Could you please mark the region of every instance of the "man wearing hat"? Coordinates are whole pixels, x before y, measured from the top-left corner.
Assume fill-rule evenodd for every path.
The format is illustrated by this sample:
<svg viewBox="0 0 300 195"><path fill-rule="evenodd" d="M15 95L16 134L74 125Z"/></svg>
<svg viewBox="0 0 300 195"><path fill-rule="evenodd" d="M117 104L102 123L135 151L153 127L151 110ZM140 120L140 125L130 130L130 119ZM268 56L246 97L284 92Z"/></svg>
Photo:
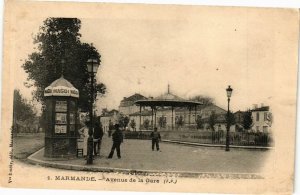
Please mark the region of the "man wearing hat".
<svg viewBox="0 0 300 195"><path fill-rule="evenodd" d="M154 151L154 146L156 146L156 150L159 151L160 151L159 148L159 142L161 139L160 133L158 132L156 127L155 126L154 130L150 135L150 136L152 139L152 151Z"/></svg>
<svg viewBox="0 0 300 195"><path fill-rule="evenodd" d="M108 157L108 158L112 158L114 153L115 148L117 151L117 155L120 160L121 157L120 146L123 141L123 135L119 127L119 124L115 124L115 131L112 135L113 145L111 149L111 151Z"/></svg>

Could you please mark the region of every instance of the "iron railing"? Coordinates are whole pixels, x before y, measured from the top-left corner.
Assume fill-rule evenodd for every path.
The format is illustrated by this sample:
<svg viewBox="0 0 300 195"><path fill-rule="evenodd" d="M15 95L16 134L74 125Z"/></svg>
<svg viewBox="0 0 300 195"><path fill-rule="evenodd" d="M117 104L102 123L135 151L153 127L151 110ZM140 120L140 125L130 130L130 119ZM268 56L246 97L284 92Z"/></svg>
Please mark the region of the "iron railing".
<svg viewBox="0 0 300 195"><path fill-rule="evenodd" d="M160 131L162 139L177 141L181 141L188 142L206 144L217 144L224 145L226 142L226 132L222 131L185 131L187 132L181 131ZM273 141L271 133L254 132L230 132L230 145L249 146L273 146ZM151 139L150 135L152 131L124 131L124 139L143 139L147 140Z"/></svg>

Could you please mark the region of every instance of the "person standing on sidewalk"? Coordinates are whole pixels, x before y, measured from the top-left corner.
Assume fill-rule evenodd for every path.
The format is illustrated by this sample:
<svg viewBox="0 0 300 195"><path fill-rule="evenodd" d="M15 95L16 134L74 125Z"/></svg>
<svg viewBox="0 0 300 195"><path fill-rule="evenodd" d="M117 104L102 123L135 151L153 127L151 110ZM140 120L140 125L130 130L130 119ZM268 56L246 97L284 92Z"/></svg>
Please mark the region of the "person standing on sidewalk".
<svg viewBox="0 0 300 195"><path fill-rule="evenodd" d="M115 131L112 135L113 143L113 147L112 145L111 151L108 157L108 158L112 158L114 153L115 148L117 151L117 155L120 160L121 156L120 146L123 141L123 134L121 130L120 129L119 124L115 124Z"/></svg>
<svg viewBox="0 0 300 195"><path fill-rule="evenodd" d="M101 141L102 141L103 134L103 130L101 122L97 121L98 122L95 122L94 132L93 137L94 135L94 154L95 156L99 155L100 156Z"/></svg>
<svg viewBox="0 0 300 195"><path fill-rule="evenodd" d="M83 149L83 156L86 157L87 155L87 145L89 134L88 135L89 129L90 121L85 121L84 126L78 130L79 136L80 136L78 140L78 145L77 147L81 149Z"/></svg>
<svg viewBox="0 0 300 195"><path fill-rule="evenodd" d="M156 150L159 151L159 142L161 139L160 133L158 131L157 133L157 128L155 127L153 132L152 132L150 136L151 136L152 140L152 151L154 151L154 147L156 144Z"/></svg>

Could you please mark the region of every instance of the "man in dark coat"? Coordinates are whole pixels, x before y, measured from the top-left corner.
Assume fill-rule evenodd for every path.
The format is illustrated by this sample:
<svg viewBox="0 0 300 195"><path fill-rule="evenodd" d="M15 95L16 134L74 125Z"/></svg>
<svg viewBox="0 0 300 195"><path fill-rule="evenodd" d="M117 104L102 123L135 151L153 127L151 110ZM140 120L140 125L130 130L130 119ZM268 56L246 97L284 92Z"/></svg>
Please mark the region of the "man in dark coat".
<svg viewBox="0 0 300 195"><path fill-rule="evenodd" d="M108 158L112 158L114 153L115 148L117 151L117 155L120 160L121 157L120 146L123 141L123 134L119 127L119 124L115 124L115 131L112 135L113 143L113 147L112 145L111 151L108 157Z"/></svg>
<svg viewBox="0 0 300 195"><path fill-rule="evenodd" d="M153 132L152 132L150 136L151 136L152 140L152 151L154 151L154 147L156 144L156 150L159 151L159 142L161 139L160 133L158 131L157 133L157 128L155 127Z"/></svg>
<svg viewBox="0 0 300 195"><path fill-rule="evenodd" d="M101 122L97 122L99 121L95 122L94 132L93 137L94 135L94 155L96 156L98 153L100 156L100 151L101 145L103 134L103 130Z"/></svg>

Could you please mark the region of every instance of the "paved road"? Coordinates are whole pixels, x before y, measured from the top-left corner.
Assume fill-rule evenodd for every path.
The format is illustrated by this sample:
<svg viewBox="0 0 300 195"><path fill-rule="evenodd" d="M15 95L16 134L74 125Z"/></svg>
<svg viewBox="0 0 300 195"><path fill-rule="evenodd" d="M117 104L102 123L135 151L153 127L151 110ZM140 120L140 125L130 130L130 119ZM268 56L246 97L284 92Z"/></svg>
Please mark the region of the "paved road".
<svg viewBox="0 0 300 195"><path fill-rule="evenodd" d="M101 156L96 157L92 166L99 167L119 168L139 170L170 171L197 172L223 172L246 173L259 173L263 165L265 160L270 155L271 150L262 151L260 150L233 149L229 152L225 152L223 148L205 147L197 147L168 143L160 143L162 152L152 151L151 146L151 141L147 140L124 140L124 142L121 146L122 159L118 159L115 152L113 159L107 159L112 143L111 138L105 136L102 145ZM14 150L15 156L22 158L40 148L43 144L43 138L40 136L18 137L14 143ZM74 165L85 165L86 161L83 157L66 161L56 161ZM43 159L43 154L41 153L36 156L41 159Z"/></svg>
<svg viewBox="0 0 300 195"><path fill-rule="evenodd" d="M233 149L229 152L225 152L223 148L199 147L187 146L169 143L160 143L162 152L152 151L151 146L151 141L143 140L125 140L123 145L121 145L122 159L118 160L115 153L114 159L106 159L106 155L109 153L111 142L112 141L106 138L103 141L102 153L101 158L96 158L95 164L104 164L115 167L122 168L154 170L179 171L213 172L221 172L258 173L263 165L265 160L271 151L250 150L240 149Z"/></svg>
<svg viewBox="0 0 300 195"><path fill-rule="evenodd" d="M138 170L161 171L199 172L218 172L241 173L259 173L264 163L264 160L267 158L271 151L248 150L244 149L233 149L229 152L225 152L223 148L203 147L197 147L181 145L169 143L160 143L161 147L161 152L151 150L151 141L145 140L125 140L121 147L122 158L118 159L115 152L113 159L107 159L112 143L111 139L104 137L102 145L101 156L96 157L93 165L85 165L86 161L83 157L70 160L61 161L63 160L56 161L50 160L54 163L61 163L71 165L75 165L86 166L91 168L96 167L116 168L125 169ZM35 155L35 159L48 160L43 157L43 153L42 151Z"/></svg>

